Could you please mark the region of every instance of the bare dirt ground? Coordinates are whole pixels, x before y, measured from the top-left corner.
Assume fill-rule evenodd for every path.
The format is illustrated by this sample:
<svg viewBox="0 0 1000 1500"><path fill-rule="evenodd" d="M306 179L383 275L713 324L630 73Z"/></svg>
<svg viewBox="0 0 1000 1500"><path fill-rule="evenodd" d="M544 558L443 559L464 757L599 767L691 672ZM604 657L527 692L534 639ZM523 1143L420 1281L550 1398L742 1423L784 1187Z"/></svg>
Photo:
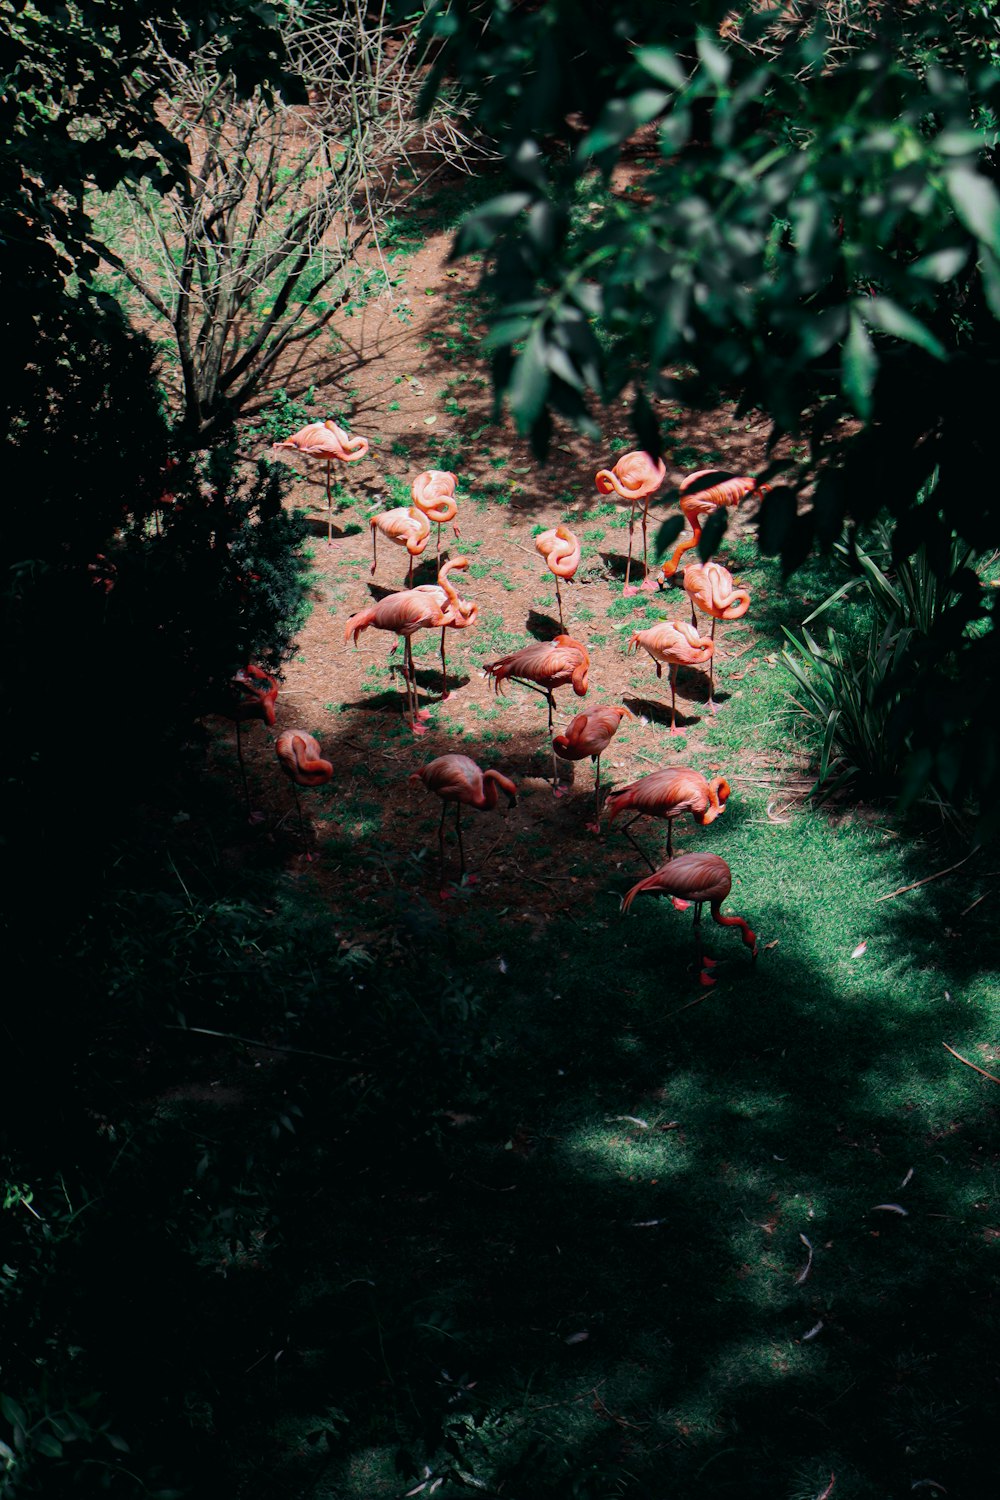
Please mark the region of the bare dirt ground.
<svg viewBox="0 0 1000 1500"><path fill-rule="evenodd" d="M589 648L590 690L582 701L567 687L557 691L557 730L582 710L613 702L633 710L602 761L602 785L623 784L668 764L693 765L708 776L725 769L706 745L708 678L694 669L681 669L677 712L686 738L669 738L669 685L645 652L625 655L631 632L660 618L689 619L686 596L676 591L622 598L630 506L598 494L593 475L635 445L626 409L604 412L604 441L599 447L563 429L543 467L508 422L491 425L492 395L474 298L476 266L448 264L450 235L437 234L393 270L402 272L403 318L387 299L336 328L343 348L338 358L284 376L316 378L317 416L342 413L351 432L371 440L370 456L336 475L332 545L327 544L325 465L290 456L298 475L286 503L307 510L314 535L314 605L284 676L273 735L255 725L245 740L253 801L265 814L258 837L273 843L294 873L316 880L334 903L343 884L374 894L405 882L437 904L438 800L407 777L436 756L457 750L514 778L521 795L513 813L465 814L466 852L483 898L520 907L569 907L598 880L602 864L638 858L620 836L601 846L585 826L594 816L592 763L560 762L560 795L553 794L544 700L514 683L497 699L482 665L531 641L560 633L553 580L533 545L536 531L565 520L582 540L583 559L575 581L563 588L566 630ZM371 578L370 514L409 502L409 485L420 470L449 469L458 476L460 540L443 530L443 553L470 558L458 591L480 606L474 629L448 633L450 696L442 703L438 632L424 631L414 641L421 701L431 710L426 733L418 738L407 727L396 637L370 628L356 647L343 639L347 617L406 583L407 552L380 538L377 573ZM766 423L736 421L727 409L681 417L664 402L660 415L674 421L675 461L650 509L650 538L677 506L667 497L686 472L709 466L750 474L763 467ZM306 860L290 791L274 760L273 737L287 727L314 732L336 771L330 786L302 794L317 857ZM745 620L719 627L718 701L752 688L738 658L754 644L753 609ZM735 557L755 507L735 514L718 558L740 576ZM235 775L232 726L219 724L216 762ZM434 532L413 581L436 581ZM457 852L449 835L449 878L457 874ZM679 831L678 848L696 831Z"/></svg>

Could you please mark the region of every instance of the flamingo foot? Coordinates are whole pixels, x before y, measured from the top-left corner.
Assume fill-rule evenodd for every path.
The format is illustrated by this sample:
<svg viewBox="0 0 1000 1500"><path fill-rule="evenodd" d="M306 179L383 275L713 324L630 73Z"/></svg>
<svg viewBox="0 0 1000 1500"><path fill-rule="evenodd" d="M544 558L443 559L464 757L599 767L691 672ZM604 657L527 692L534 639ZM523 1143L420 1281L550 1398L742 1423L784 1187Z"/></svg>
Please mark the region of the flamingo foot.
<svg viewBox="0 0 1000 1500"><path fill-rule="evenodd" d="M709 699L707 705L712 715L716 715L717 711L717 705L713 699Z"/></svg>
<svg viewBox="0 0 1000 1500"><path fill-rule="evenodd" d="M623 586L623 597L633 597L640 591L639 586L633 585L630 583Z"/></svg>
<svg viewBox="0 0 1000 1500"><path fill-rule="evenodd" d="M424 722L430 719L431 713L428 708L418 709L416 713L416 718L422 722Z"/></svg>
<svg viewBox="0 0 1000 1500"><path fill-rule="evenodd" d="M553 796L556 798L561 798L566 795L567 789L560 785L553 785Z"/></svg>
<svg viewBox="0 0 1000 1500"><path fill-rule="evenodd" d="M685 737L685 731L674 726L672 726L667 733L673 738L681 737Z"/></svg>
<svg viewBox="0 0 1000 1500"><path fill-rule="evenodd" d="M662 586L654 576L647 576L639 586L640 590L646 592L657 592Z"/></svg>
<svg viewBox="0 0 1000 1500"><path fill-rule="evenodd" d="M702 969L710 969L716 967L717 961L704 954L702 960Z"/></svg>
<svg viewBox="0 0 1000 1500"><path fill-rule="evenodd" d="M670 899L672 904L676 910L681 911L687 910L691 904L690 902L681 898L671 896Z"/></svg>
<svg viewBox="0 0 1000 1500"><path fill-rule="evenodd" d="M424 736L427 732L427 726L415 721L410 726L414 735L418 737Z"/></svg>
<svg viewBox="0 0 1000 1500"><path fill-rule="evenodd" d="M264 823L266 815L263 811L255 810L248 813L247 821L250 826L258 826Z"/></svg>
<svg viewBox="0 0 1000 1500"><path fill-rule="evenodd" d="M585 825L586 831L594 834L599 838L601 835L601 827L599 823L591 822Z"/></svg>
<svg viewBox="0 0 1000 1500"><path fill-rule="evenodd" d="M440 702L445 702L449 700L452 695L449 689L449 691L441 695L441 697L437 700Z"/></svg>
<svg viewBox="0 0 1000 1500"><path fill-rule="evenodd" d="M715 986L716 982L708 973L703 970L700 975L700 984L702 988L711 988Z"/></svg>

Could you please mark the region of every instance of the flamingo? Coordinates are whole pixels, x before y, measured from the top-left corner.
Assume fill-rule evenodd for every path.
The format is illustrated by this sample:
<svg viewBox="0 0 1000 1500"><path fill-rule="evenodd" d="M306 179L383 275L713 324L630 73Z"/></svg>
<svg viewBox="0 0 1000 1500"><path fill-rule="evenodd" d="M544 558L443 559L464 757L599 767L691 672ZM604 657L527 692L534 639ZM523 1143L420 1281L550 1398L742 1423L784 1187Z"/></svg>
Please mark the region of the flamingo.
<svg viewBox="0 0 1000 1500"><path fill-rule="evenodd" d="M735 620L745 615L750 605L750 594L745 590L735 587L731 573L719 563L710 562L703 565L688 565L684 571L684 588L691 602L692 624L697 628L696 606L712 617L711 638L714 644L717 621L721 620ZM710 663L709 705L714 713L714 653Z"/></svg>
<svg viewBox="0 0 1000 1500"><path fill-rule="evenodd" d="M757 957L756 935L742 917L721 915L720 906L731 890L732 878L730 867L721 857L713 854L689 853L677 857L632 887L623 899L622 911L627 913L636 895L645 892L668 895L677 909L682 910L693 902L695 907L694 924L701 986L710 987L715 982L705 970L714 967L714 961L703 954L700 926L702 905L708 901L714 922L724 926L740 927L743 944L750 948L752 961Z"/></svg>
<svg viewBox="0 0 1000 1500"><path fill-rule="evenodd" d="M556 528L542 532L535 540L536 550L543 556L555 579L561 629L565 629L560 588L560 579L573 579L581 559L581 548L579 540L567 526L560 524Z"/></svg>
<svg viewBox="0 0 1000 1500"><path fill-rule="evenodd" d="M577 697L586 696L589 667L589 656L585 647L568 635L559 635L551 642L537 642L484 666L484 672L492 679L495 691L500 695L504 680L513 679L546 697L548 709L548 735L552 735L554 703L553 692L558 687L571 682ZM553 749L553 786L555 790L557 774Z"/></svg>
<svg viewBox="0 0 1000 1500"><path fill-rule="evenodd" d="M328 518L328 545L332 545L332 503L330 486L332 461L336 459L348 463L354 463L364 458L370 449L367 438L351 436L334 422L329 420L311 423L288 438L272 445L273 449L292 449L310 457L324 459L326 463L326 494Z"/></svg>
<svg viewBox="0 0 1000 1500"><path fill-rule="evenodd" d="M415 735L423 735L427 728L417 720L429 717L429 710L418 710L415 677L412 654L412 636L421 628L442 628L453 623L456 617L446 591L435 585L425 585L418 588L397 591L388 595L369 608L350 617L345 627L345 644L353 636L356 647L361 633L371 626L396 633L404 641L404 662L403 671L411 729ZM443 591L446 601L443 605L440 595Z"/></svg>
<svg viewBox="0 0 1000 1500"><path fill-rule="evenodd" d="M744 498L755 492L765 494L769 486L759 485L754 478L747 476L727 476L715 470L704 470L688 475L679 487L679 505L684 518L692 528L692 536L679 542L672 555L663 565L657 581L660 587L675 573L682 554L699 544L704 521L720 507L736 508Z"/></svg>
<svg viewBox="0 0 1000 1500"><path fill-rule="evenodd" d="M469 559L463 556L446 562L439 571L437 585L421 585L413 592L435 598L442 608L450 606L455 616L441 629L441 653L443 682L442 701L448 698L447 667L445 652L445 632L447 628L458 630L468 628L475 624L478 614L478 604L460 599L453 585L448 582L448 573L454 569L466 569L469 565Z"/></svg>
<svg viewBox="0 0 1000 1500"><path fill-rule="evenodd" d="M631 502L628 557L624 593L629 596L638 591L630 583L635 508L637 501L644 500L642 520L643 546L643 564L647 574L641 587L652 589L655 583L648 576L647 535L649 500L665 479L666 468L664 463L641 449L625 453L610 470L600 470L595 477L596 487L601 494L615 493Z"/></svg>
<svg viewBox="0 0 1000 1500"><path fill-rule="evenodd" d="M625 706L604 706L575 716L565 733L556 735L553 740L553 749L560 758L573 761L582 760L589 756L596 763L595 786L595 824L590 825L595 832L600 833L600 764L601 756L618 730L624 717L635 717Z"/></svg>
<svg viewBox="0 0 1000 1500"><path fill-rule="evenodd" d="M455 523L458 508L453 498L457 483L456 475L448 471L428 470L417 475L411 487L411 493L414 504L429 521L437 523L437 565L440 570L440 537L442 524L452 523L455 538L460 536L459 526Z"/></svg>
<svg viewBox="0 0 1000 1500"><path fill-rule="evenodd" d="M505 792L511 809L517 805L517 788L511 780L494 769L483 770L470 758L461 754L449 753L435 759L409 777L411 783L419 782L442 799L442 813L439 828L440 869L439 882L444 888L444 824L449 803L454 803L456 812L455 824L461 860L461 878L465 877L465 862L461 831L461 806L466 805L481 811L490 811L496 807L499 790Z"/></svg>
<svg viewBox="0 0 1000 1500"><path fill-rule="evenodd" d="M322 785L330 781L334 774L333 765L322 757L319 742L310 734L301 730L290 729L282 732L275 743L275 752L282 770L292 783L303 842L307 841L301 803L298 792L298 786L309 787Z"/></svg>
<svg viewBox="0 0 1000 1500"><path fill-rule="evenodd" d="M370 523L373 546L373 561L369 573L374 575L377 565L377 536L380 531L392 542L406 547L409 554L408 586L412 585L414 557L421 556L426 547L430 531L430 522L425 514L415 507L402 507L375 515L370 518Z"/></svg>
<svg viewBox="0 0 1000 1500"><path fill-rule="evenodd" d="M669 665L672 711L670 736L678 736L684 732L676 727L676 679L680 665L703 665L711 660L714 650L714 643L711 639L699 637L696 629L685 622L661 622L651 627L637 631L630 638L627 651L637 650L640 646L648 652L656 663L658 677L662 676L662 665Z"/></svg>
<svg viewBox="0 0 1000 1500"><path fill-rule="evenodd" d="M622 812L633 809L636 815L623 827L623 831L653 870L653 866L629 832L629 828L643 815L667 819L667 858L672 859L672 835L673 819L689 812L696 823L706 827L723 812L731 791L729 783L720 776L709 781L700 773L684 766L656 771L610 794L605 805L610 824Z"/></svg>
<svg viewBox="0 0 1000 1500"><path fill-rule="evenodd" d="M236 688L241 696L227 702L220 712L235 723L237 751L248 817L258 822L260 815L251 815L249 790L242 748L241 724L259 719L272 728L276 721L276 701L278 694L278 684L274 677L255 664L248 664L235 673L229 685Z"/></svg>

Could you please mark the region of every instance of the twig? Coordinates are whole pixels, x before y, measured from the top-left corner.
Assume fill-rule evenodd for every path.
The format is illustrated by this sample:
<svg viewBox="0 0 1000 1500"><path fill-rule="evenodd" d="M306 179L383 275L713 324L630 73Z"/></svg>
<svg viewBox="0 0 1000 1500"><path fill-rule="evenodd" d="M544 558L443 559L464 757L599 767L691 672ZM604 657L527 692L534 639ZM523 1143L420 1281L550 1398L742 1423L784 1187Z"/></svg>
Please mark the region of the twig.
<svg viewBox="0 0 1000 1500"><path fill-rule="evenodd" d="M942 1043L946 1050L958 1060L986 1078L995 1083L1000 1084L1000 1078L988 1072L959 1054L948 1043Z"/></svg>
<svg viewBox="0 0 1000 1500"><path fill-rule="evenodd" d="M966 915L991 894L993 894L988 891L977 898L967 907L960 913L960 917L964 917Z"/></svg>
<svg viewBox="0 0 1000 1500"><path fill-rule="evenodd" d="M928 876L920 880L877 898L874 904L878 904L920 887L928 883L951 873L959 868L978 851L980 846L976 845L965 857L952 866Z"/></svg>
<svg viewBox="0 0 1000 1500"><path fill-rule="evenodd" d="M237 1034L197 1027L167 1024L165 1028L184 1032L209 1036L234 1041L265 1050L276 1052L309 1057L339 1063L347 1063L349 1059L299 1048L269 1044Z"/></svg>

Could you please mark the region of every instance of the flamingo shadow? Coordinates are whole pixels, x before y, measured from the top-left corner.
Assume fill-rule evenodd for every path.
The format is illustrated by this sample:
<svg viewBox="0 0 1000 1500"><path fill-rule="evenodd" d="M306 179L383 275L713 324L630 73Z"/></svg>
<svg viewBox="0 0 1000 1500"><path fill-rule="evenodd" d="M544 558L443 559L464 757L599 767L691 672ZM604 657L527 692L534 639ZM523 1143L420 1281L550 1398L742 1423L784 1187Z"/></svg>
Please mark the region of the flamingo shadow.
<svg viewBox="0 0 1000 1500"><path fill-rule="evenodd" d="M555 617L540 612L534 609L530 609L526 618L526 627L528 631L535 639L544 641L551 640L563 632L563 628Z"/></svg>
<svg viewBox="0 0 1000 1500"><path fill-rule="evenodd" d="M626 553L600 552L600 556L613 582L624 582L628 561ZM632 554L631 582L640 584L645 577L654 577L657 565L651 558L648 569L643 570L641 551Z"/></svg>
<svg viewBox="0 0 1000 1500"><path fill-rule="evenodd" d="M307 531L310 538L326 539L328 531L327 522L324 517L310 516L306 520ZM336 540L359 534L363 530L357 523L349 522L341 526L335 522L330 529L330 537Z"/></svg>
<svg viewBox="0 0 1000 1500"><path fill-rule="evenodd" d="M623 698L626 706L631 708L633 712L647 719L651 722L669 727L671 720L671 711L669 697L664 701L639 697L632 693L626 693ZM686 731L703 722L700 715L685 715L678 706L675 722L678 728Z"/></svg>

